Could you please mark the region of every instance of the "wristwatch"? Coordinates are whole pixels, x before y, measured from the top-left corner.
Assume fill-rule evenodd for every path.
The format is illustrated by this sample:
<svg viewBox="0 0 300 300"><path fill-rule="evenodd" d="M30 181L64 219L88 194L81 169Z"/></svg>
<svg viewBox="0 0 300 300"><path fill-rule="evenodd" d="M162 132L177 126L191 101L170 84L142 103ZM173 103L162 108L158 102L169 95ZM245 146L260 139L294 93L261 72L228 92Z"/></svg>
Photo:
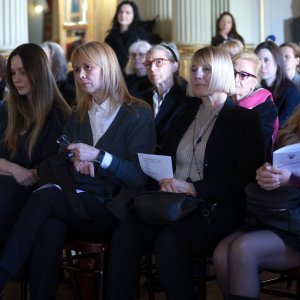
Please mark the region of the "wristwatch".
<svg viewBox="0 0 300 300"><path fill-rule="evenodd" d="M100 166L101 166L103 160L106 152L102 149L101 148L97 157L94 162L96 164Z"/></svg>

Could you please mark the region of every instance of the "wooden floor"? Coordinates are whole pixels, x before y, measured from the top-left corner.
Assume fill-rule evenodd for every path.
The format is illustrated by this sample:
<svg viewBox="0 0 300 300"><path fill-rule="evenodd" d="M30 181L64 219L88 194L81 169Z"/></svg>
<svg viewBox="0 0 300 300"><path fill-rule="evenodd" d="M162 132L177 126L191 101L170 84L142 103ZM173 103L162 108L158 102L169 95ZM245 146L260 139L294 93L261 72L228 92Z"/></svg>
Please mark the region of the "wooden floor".
<svg viewBox="0 0 300 300"><path fill-rule="evenodd" d="M221 293L215 280L207 282L207 300L223 300ZM66 284L59 287L56 300L74 300L74 294L72 288ZM19 284L14 282L10 282L7 287L5 300L20 300L19 291ZM273 287L279 290L290 291L295 291L295 285L288 289L287 290L286 284L277 284ZM277 297L269 295L262 295L261 298L263 300L279 300L284 298ZM141 296L140 300L148 300L148 295L145 289L142 287L140 292ZM155 293L155 300L165 300L165 297L163 293ZM263 273L263 278L269 278L272 274L267 273ZM29 296L27 300L30 300ZM88 300L93 300L92 298Z"/></svg>

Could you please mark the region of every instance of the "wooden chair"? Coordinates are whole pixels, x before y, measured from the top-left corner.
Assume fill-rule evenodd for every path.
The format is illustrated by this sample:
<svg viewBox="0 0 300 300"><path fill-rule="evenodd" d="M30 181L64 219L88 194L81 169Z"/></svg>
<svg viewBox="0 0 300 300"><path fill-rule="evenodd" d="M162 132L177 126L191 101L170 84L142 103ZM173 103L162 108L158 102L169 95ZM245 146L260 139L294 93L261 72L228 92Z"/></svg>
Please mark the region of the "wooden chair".
<svg viewBox="0 0 300 300"><path fill-rule="evenodd" d="M274 270L270 271L266 271L274 274L274 277L267 279L261 281L261 292L265 294L272 295L285 298L300 300L300 267L299 267L288 270L282 271L278 271ZM287 287L287 289L285 290L276 290L273 285L279 283L286 283ZM296 282L296 288L295 292L289 291L287 290L291 285L293 281Z"/></svg>
<svg viewBox="0 0 300 300"><path fill-rule="evenodd" d="M95 299L100 300L104 300L105 289L106 271L108 254L109 242L104 240L72 239L64 246L64 256L62 259L62 268L69 271L74 289L76 300L91 300Z"/></svg>

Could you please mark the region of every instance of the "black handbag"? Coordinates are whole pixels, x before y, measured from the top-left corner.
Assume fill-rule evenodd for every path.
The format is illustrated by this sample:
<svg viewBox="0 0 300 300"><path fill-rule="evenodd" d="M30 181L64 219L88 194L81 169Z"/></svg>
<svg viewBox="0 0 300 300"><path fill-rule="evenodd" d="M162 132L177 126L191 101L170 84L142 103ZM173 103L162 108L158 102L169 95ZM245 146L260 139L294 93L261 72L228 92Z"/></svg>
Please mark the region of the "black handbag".
<svg viewBox="0 0 300 300"><path fill-rule="evenodd" d="M214 209L215 205L206 204L203 199L198 199L190 195L183 193L164 192L158 191L147 191L139 194L134 197L134 202L135 212L138 218L143 222L149 224L169 224L180 220L190 215L194 212L197 207L202 206L202 214L206 217L210 217Z"/></svg>
<svg viewBox="0 0 300 300"><path fill-rule="evenodd" d="M246 188L247 209L248 213L247 222L248 224L257 226L264 225L290 232L300 235L300 191L297 189L289 186L281 187L271 191L267 191L263 189L256 183L251 183Z"/></svg>

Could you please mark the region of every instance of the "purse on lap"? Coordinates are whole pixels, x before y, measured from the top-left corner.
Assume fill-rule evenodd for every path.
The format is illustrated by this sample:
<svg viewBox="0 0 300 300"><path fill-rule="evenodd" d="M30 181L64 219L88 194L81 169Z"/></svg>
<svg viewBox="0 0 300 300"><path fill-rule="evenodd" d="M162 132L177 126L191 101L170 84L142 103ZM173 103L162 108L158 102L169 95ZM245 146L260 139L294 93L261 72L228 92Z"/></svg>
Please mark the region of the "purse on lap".
<svg viewBox="0 0 300 300"><path fill-rule="evenodd" d="M280 187L271 191L267 191L263 189L256 183L251 183L246 188L247 210L248 212L247 223L254 226L264 225L276 228L296 234L300 235L300 190L289 186Z"/></svg>
<svg viewBox="0 0 300 300"><path fill-rule="evenodd" d="M197 208L201 206L202 214L204 217L210 218L217 204L207 204L204 200L196 198L188 194L183 193L179 193L156 191L147 191L139 194L134 197L134 202L135 212L137 216L143 223L152 224L169 224L180 220L192 214Z"/></svg>

